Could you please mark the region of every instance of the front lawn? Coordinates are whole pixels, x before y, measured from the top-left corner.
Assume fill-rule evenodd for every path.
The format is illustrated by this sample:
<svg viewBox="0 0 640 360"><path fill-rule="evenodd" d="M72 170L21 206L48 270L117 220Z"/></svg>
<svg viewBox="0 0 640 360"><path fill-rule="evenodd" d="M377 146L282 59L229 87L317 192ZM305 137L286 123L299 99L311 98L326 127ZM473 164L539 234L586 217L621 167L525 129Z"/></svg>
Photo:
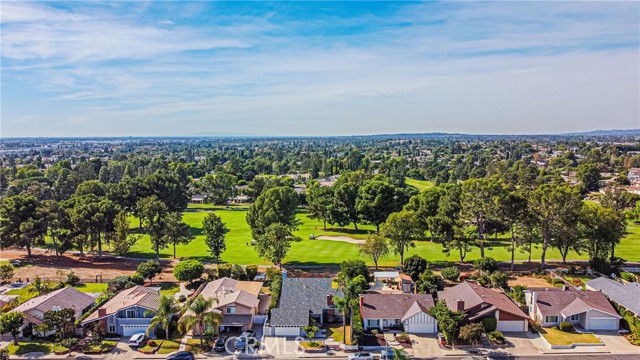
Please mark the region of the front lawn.
<svg viewBox="0 0 640 360"><path fill-rule="evenodd" d="M179 337L178 339L174 339L164 340L161 345L156 354L168 354L179 350L181 340ZM159 340L157 341L161 341L163 340Z"/></svg>
<svg viewBox="0 0 640 360"><path fill-rule="evenodd" d="M28 353L43 353L47 355L53 352L55 345L50 343L44 342L25 342L23 341L16 345L12 342L6 347L10 355L24 355Z"/></svg>
<svg viewBox="0 0 640 360"><path fill-rule="evenodd" d="M333 326L327 328L327 337L333 338L335 342L336 341L343 342L344 334L343 327L341 326ZM347 345L351 345L351 328L348 324L345 328L346 334L346 339L345 344Z"/></svg>
<svg viewBox="0 0 640 360"><path fill-rule="evenodd" d="M161 283L150 285L155 287L159 286L161 290L161 295L165 296L169 296L173 298L176 293L179 292L180 288L178 283L168 283L164 282L166 283Z"/></svg>
<svg viewBox="0 0 640 360"><path fill-rule="evenodd" d="M109 352L117 345L118 341L114 340L103 340L99 343L90 342L81 347L84 354L94 354L105 353Z"/></svg>
<svg viewBox="0 0 640 360"><path fill-rule="evenodd" d="M537 327L537 329L551 345L558 345L585 344L597 344L601 343L599 339L592 334L584 334L573 332L567 332L561 331L555 327L547 328Z"/></svg>
<svg viewBox="0 0 640 360"><path fill-rule="evenodd" d="M201 347L200 343L200 339L199 337L197 338L189 338L187 341L186 350L195 353L195 354L204 353L211 351L213 347L213 343L206 340L203 341L203 345Z"/></svg>

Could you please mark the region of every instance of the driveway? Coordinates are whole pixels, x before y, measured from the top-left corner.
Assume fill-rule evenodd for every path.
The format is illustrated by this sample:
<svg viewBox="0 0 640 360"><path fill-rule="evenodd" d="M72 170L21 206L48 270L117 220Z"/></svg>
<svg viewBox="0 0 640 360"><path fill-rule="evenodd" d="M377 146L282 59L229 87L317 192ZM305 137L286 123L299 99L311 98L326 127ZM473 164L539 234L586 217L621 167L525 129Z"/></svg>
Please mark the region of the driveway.
<svg viewBox="0 0 640 360"><path fill-rule="evenodd" d="M437 336L434 334L410 334L410 338L412 342L412 349L406 350L409 354L415 357L435 357L444 355L444 351L440 347L438 343Z"/></svg>
<svg viewBox="0 0 640 360"><path fill-rule="evenodd" d="M605 345L607 351L611 353L636 353L640 354L640 347L635 346L631 344L621 335L616 332L608 331L593 332Z"/></svg>

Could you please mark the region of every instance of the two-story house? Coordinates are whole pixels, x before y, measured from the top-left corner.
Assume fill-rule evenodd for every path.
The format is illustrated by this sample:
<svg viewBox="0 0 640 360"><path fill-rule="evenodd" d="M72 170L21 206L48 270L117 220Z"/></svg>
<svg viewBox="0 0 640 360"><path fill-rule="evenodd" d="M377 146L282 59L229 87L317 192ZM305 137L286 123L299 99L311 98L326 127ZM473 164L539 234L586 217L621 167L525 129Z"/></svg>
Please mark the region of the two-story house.
<svg viewBox="0 0 640 360"><path fill-rule="evenodd" d="M161 296L159 288L153 288L141 286L137 286L121 291L86 318L80 323L85 329L90 330L94 322L99 321L104 332L111 333L115 333L124 336L130 336L139 333L146 332L150 324L154 311L158 310Z"/></svg>

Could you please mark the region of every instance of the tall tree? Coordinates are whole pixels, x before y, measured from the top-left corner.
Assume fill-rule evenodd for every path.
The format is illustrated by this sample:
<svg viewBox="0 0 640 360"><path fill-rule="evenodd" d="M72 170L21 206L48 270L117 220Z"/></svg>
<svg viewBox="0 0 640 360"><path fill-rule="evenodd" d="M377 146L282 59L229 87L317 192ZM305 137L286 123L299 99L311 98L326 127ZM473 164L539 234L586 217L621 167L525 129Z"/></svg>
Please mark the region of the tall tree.
<svg viewBox="0 0 640 360"><path fill-rule="evenodd" d="M214 258L215 262L218 263L222 254L226 249L225 237L229 230L219 216L214 213L210 213L203 219L203 230L205 237L205 244L209 247L211 254Z"/></svg>
<svg viewBox="0 0 640 360"><path fill-rule="evenodd" d="M580 221L580 227L584 245L587 249L591 259L600 258L605 258L608 253L612 261L615 257L615 245L619 243L621 239L626 233L626 222L624 218L613 209L604 207L600 205L592 203L587 203L581 208Z"/></svg>
<svg viewBox="0 0 640 360"><path fill-rule="evenodd" d="M546 252L552 240L554 226L564 222L569 222L576 218L576 213L580 211L582 204L580 195L574 188L566 185L548 184L544 184L535 189L530 195L529 200L530 208L533 216L540 230L542 237L541 270L545 268Z"/></svg>
<svg viewBox="0 0 640 360"><path fill-rule="evenodd" d="M376 270L378 269L378 263L380 259L388 255L390 251L388 242L385 238L379 235L373 234L369 234L367 238L363 244L359 244L358 248L361 255L369 257L374 263Z"/></svg>
<svg viewBox="0 0 640 360"><path fill-rule="evenodd" d="M0 314L0 334L6 334L8 333L12 335L14 344L18 346L18 342L17 335L19 334L24 323L25 318L24 313L12 311L10 312Z"/></svg>
<svg viewBox="0 0 640 360"><path fill-rule="evenodd" d="M299 202L299 197L293 188L285 186L278 186L270 189L262 193L250 207L246 217L247 222L251 228L253 238L257 240L264 234L270 225L278 223L290 228L295 228L298 223L295 214L296 208Z"/></svg>
<svg viewBox="0 0 640 360"><path fill-rule="evenodd" d="M415 245L412 240L421 236L420 227L415 212L403 210L403 211L392 213L381 227L381 232L384 237L388 238L395 253L400 255L400 264L404 264L404 252Z"/></svg>
<svg viewBox="0 0 640 360"><path fill-rule="evenodd" d="M309 209L309 217L314 219L323 220L323 229L326 230L326 225L329 220L330 222L330 208L333 201L333 191L332 187L315 185L309 188L307 192L307 201Z"/></svg>
<svg viewBox="0 0 640 360"><path fill-rule="evenodd" d="M277 265L281 268L282 267L282 263L291 246L291 242L296 241L300 241L300 239L292 234L291 228L284 224L279 223L275 223L268 226L264 232L256 241L256 245L255 247L260 257L261 257Z"/></svg>
<svg viewBox="0 0 640 360"><path fill-rule="evenodd" d="M176 257L176 246L179 244L187 244L195 238L191 234L189 225L182 221L182 213L178 212L169 212L165 217L165 224L164 235L166 238L166 242L173 246L173 254L174 260Z"/></svg>
<svg viewBox="0 0 640 360"><path fill-rule="evenodd" d="M379 233L380 224L384 222L391 213L398 211L402 204L396 193L395 187L387 182L376 180L368 180L359 190L355 205L357 210L360 215L360 219L376 227L376 232Z"/></svg>
<svg viewBox="0 0 640 360"><path fill-rule="evenodd" d="M517 191L510 191L500 204L501 218L509 227L511 234L510 238L511 266L511 270L513 270L515 266L515 252L518 242L519 229L528 216L528 204L526 196L524 193Z"/></svg>
<svg viewBox="0 0 640 360"><path fill-rule="evenodd" d="M600 170L595 164L587 163L579 166L576 171L578 180L581 182L581 189L582 193L585 193L599 190Z"/></svg>
<svg viewBox="0 0 640 360"><path fill-rule="evenodd" d="M438 203L443 192L441 186L435 186L425 190L419 194L411 197L408 204L405 207L406 210L411 210L416 212L416 215L423 229L430 232L431 239L432 243L434 239L434 231L429 226L429 218L436 216L438 212Z"/></svg>
<svg viewBox="0 0 640 360"><path fill-rule="evenodd" d="M226 205L231 197L233 197L235 189L234 186L237 181L236 177L232 175L224 173L220 173L215 175L206 175L201 181L201 186L205 193L208 201L218 205Z"/></svg>
<svg viewBox="0 0 640 360"><path fill-rule="evenodd" d="M0 235L1 247L15 246L21 248L26 248L28 256L31 256L31 249L34 242L38 239L43 237L46 232L46 227L43 226L41 215L38 211L39 203L35 196L14 195L16 196L4 197L0 205Z"/></svg>
<svg viewBox="0 0 640 360"><path fill-rule="evenodd" d="M180 311L180 307L177 306L173 297L169 296L162 296L160 299L160 303L158 309L154 311L153 310L149 310L145 312L145 316L150 315L154 315L146 332L148 336L153 331L157 328L165 329L165 339L169 339L169 329L174 315Z"/></svg>
<svg viewBox="0 0 640 360"><path fill-rule="evenodd" d="M203 347L203 342L205 330L208 326L216 331L223 321L223 317L221 313L214 311L213 306L214 302L219 302L218 298L205 299L202 295L198 295L187 303L185 313L178 322L178 327L182 332L186 332L189 329L199 330L200 340L200 346Z"/></svg>
<svg viewBox="0 0 640 360"><path fill-rule="evenodd" d="M477 227L478 239L481 257L485 256L484 240L485 226L489 220L495 220L498 218L500 202L504 195L502 184L495 178L481 178L477 179L470 179L464 182L462 186L461 199L462 208L461 209L461 220L471 222Z"/></svg>
<svg viewBox="0 0 640 360"><path fill-rule="evenodd" d="M159 259L159 251L167 246L167 239L164 235L164 231L166 220L166 215L168 210L167 206L154 195L149 197L143 198L138 201L136 206L139 214L143 219L144 226L151 239L152 246L156 254L156 258Z"/></svg>
<svg viewBox="0 0 640 360"><path fill-rule="evenodd" d="M123 211L116 216L114 223L114 236L112 240L112 250L116 255L124 257L126 263L128 254L131 248L141 237L141 235L130 235L130 221L127 213Z"/></svg>

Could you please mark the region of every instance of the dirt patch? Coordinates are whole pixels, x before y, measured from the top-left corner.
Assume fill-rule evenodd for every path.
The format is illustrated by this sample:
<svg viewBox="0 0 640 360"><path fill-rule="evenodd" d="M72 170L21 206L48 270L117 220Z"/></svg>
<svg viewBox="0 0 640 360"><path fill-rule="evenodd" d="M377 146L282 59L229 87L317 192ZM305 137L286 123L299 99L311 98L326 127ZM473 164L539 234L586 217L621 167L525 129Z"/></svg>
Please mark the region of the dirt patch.
<svg viewBox="0 0 640 360"><path fill-rule="evenodd" d="M529 287L552 287L552 285L548 283L545 279L541 277L525 276L518 276L514 279L510 279L508 282L509 286L519 285L523 285Z"/></svg>
<svg viewBox="0 0 640 360"><path fill-rule="evenodd" d="M110 256L99 257L92 254L86 254L82 256L78 254L65 254L61 256L56 256L47 250L33 249L29 258L24 250L2 249L0 260L8 260L19 259L28 265L15 269L14 280L22 279L24 281L31 280L37 276L50 281L58 281L58 270L65 272L72 271L81 278L81 282L105 282L117 276L133 274L141 261L131 260L126 261L122 259ZM163 271L154 281L176 282L173 273L173 264L162 261Z"/></svg>

